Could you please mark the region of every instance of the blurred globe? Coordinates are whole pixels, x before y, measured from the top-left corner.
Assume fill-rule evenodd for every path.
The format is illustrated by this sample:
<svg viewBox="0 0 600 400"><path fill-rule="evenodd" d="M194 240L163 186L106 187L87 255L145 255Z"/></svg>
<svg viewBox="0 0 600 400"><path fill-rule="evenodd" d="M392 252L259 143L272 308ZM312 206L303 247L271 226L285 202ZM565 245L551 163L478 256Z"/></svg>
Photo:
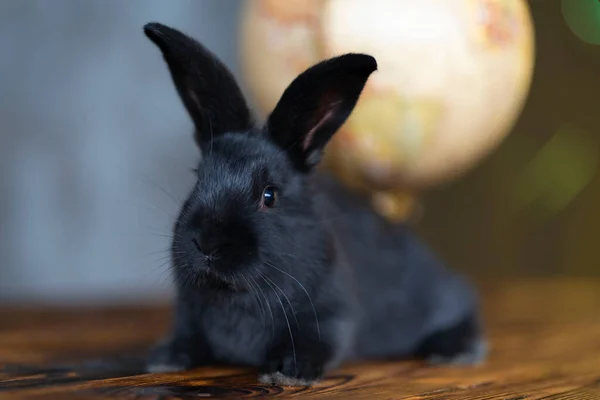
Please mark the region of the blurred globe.
<svg viewBox="0 0 600 400"><path fill-rule="evenodd" d="M272 109L288 84L303 70L324 58L348 52L365 52L376 57L380 69L370 79L354 112L328 147L324 164L350 187L370 193L409 191L425 188L457 177L494 149L510 130L521 109L528 91L534 62L532 24L526 2L521 0L248 0L244 11L241 35L243 73L250 95L263 117Z"/></svg>

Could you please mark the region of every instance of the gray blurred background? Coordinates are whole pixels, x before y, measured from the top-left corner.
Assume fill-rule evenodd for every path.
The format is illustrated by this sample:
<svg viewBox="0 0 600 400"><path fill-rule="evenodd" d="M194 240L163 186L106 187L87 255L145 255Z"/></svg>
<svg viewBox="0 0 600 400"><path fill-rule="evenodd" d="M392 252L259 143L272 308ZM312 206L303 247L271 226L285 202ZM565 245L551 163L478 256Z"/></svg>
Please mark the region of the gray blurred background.
<svg viewBox="0 0 600 400"><path fill-rule="evenodd" d="M237 72L236 29L240 2L235 0L200 1L96 0L0 0L0 301L19 300L55 302L153 300L169 293L169 281L164 250L169 244L170 225L193 180L191 170L197 159L191 134L192 127L172 85L170 76L157 48L142 34L144 23L154 20L177 27L199 38Z"/></svg>

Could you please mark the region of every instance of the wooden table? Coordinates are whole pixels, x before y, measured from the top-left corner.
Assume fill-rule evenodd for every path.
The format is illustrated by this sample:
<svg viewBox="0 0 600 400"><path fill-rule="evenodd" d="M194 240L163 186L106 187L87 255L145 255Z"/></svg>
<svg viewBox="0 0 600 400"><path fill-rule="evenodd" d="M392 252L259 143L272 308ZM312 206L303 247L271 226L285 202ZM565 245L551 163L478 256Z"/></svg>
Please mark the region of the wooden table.
<svg viewBox="0 0 600 400"><path fill-rule="evenodd" d="M169 319L168 309L127 309L74 311L19 309L0 309L0 399L100 399L123 398L156 399L238 398L267 396L342 399L496 399L513 400L536 399L600 399L600 280L522 280L481 286L485 296L485 315L492 347L489 361L482 367L460 368L429 367L420 362L411 361L347 365L331 374L323 383L311 389L271 387L259 385L251 371L222 367L206 368L183 373L155 375L141 374L138 354L164 332Z"/></svg>

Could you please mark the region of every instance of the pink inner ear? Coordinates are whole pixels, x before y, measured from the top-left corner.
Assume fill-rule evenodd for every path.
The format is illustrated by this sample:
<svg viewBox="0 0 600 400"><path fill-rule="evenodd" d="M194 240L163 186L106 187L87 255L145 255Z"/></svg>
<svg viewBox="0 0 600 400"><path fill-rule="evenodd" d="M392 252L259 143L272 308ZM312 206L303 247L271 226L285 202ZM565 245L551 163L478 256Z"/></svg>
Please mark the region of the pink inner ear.
<svg viewBox="0 0 600 400"><path fill-rule="evenodd" d="M194 103L198 110L199 109L201 108L201 104L199 99L194 91L190 90L188 90L188 94L190 98Z"/></svg>
<svg viewBox="0 0 600 400"><path fill-rule="evenodd" d="M313 141L314 133L327 122L334 114L338 105L342 102L340 101L336 101L329 105L328 110L324 114L317 122L308 132L305 137L303 143L303 150L306 151L309 147Z"/></svg>

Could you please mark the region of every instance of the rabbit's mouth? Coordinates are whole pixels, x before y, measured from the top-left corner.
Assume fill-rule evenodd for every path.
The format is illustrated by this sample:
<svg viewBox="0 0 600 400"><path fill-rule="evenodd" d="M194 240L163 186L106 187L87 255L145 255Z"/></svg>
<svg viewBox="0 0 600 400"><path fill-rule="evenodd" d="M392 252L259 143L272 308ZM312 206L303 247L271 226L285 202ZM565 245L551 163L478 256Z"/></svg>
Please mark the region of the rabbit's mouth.
<svg viewBox="0 0 600 400"><path fill-rule="evenodd" d="M237 292L246 292L248 289L243 276L239 274L226 274L221 272L214 268L207 268L200 272L196 283L203 289L218 291Z"/></svg>
<svg viewBox="0 0 600 400"><path fill-rule="evenodd" d="M218 276L220 275L209 272L205 275L205 279L203 279L203 283L205 287L219 291L238 292L243 290L240 286L240 282L236 283L234 279Z"/></svg>

